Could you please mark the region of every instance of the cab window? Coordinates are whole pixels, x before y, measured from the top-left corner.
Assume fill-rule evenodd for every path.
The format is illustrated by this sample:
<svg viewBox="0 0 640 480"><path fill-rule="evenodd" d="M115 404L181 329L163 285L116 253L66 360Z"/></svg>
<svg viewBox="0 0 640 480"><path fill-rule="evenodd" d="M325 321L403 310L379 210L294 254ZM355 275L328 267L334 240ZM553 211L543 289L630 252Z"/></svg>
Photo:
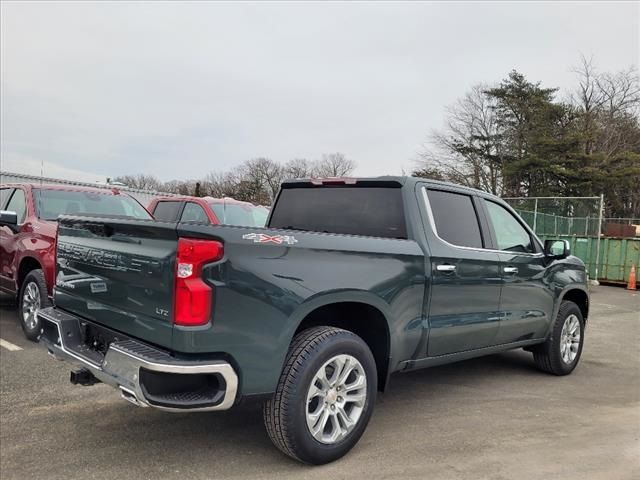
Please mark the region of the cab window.
<svg viewBox="0 0 640 480"><path fill-rule="evenodd" d="M173 222L177 221L177 220L182 203L181 201L159 201L156 205L152 213L155 219L159 221L169 222Z"/></svg>
<svg viewBox="0 0 640 480"><path fill-rule="evenodd" d="M502 206L494 202L486 200L485 203L488 213L490 221L495 233L498 249L511 252L534 253L535 249L530 235L528 232L514 216L512 213Z"/></svg>
<svg viewBox="0 0 640 480"><path fill-rule="evenodd" d="M427 194L435 226L436 234L443 240L455 246L483 249L483 241L479 223L471 196L447 191L428 189Z"/></svg>
<svg viewBox="0 0 640 480"><path fill-rule="evenodd" d="M209 220L204 210L200 205L190 202L188 202L185 206L181 217L181 221L184 222L209 223Z"/></svg>
<svg viewBox="0 0 640 480"><path fill-rule="evenodd" d="M17 216L18 224L22 224L24 222L26 215L26 200L25 196L24 191L20 189L16 189L10 199L7 205L6 210L16 212Z"/></svg>
<svg viewBox="0 0 640 480"><path fill-rule="evenodd" d="M5 205L14 189L12 188L6 187L1 189L0 190L0 209L4 209Z"/></svg>

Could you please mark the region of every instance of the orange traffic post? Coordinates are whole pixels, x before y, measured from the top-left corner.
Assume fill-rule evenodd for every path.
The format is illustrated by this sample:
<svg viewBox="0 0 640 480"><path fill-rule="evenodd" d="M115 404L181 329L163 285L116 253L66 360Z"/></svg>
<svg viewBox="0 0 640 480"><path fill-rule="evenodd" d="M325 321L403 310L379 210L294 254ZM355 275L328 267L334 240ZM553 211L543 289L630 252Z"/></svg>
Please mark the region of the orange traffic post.
<svg viewBox="0 0 640 480"><path fill-rule="evenodd" d="M627 288L629 290L636 290L636 281L637 283L636 276L636 269L635 264L632 264L632 266L629 274Z"/></svg>

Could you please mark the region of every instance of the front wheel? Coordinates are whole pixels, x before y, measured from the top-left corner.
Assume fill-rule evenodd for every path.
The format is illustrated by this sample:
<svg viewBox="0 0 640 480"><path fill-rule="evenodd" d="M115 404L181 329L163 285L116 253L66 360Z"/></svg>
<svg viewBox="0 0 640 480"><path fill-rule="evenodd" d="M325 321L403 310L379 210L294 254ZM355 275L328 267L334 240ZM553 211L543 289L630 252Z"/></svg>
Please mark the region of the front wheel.
<svg viewBox="0 0 640 480"><path fill-rule="evenodd" d="M372 353L364 341L352 332L332 327L314 327L296 335L289 350L284 368L274 396L264 404L264 421L271 440L281 451L293 458L309 464L324 464L342 457L356 444L366 428L373 410L377 388L377 375L375 362Z"/></svg>
<svg viewBox="0 0 640 480"><path fill-rule="evenodd" d="M18 301L18 314L21 325L25 335L29 340L36 341L40 335L41 327L40 322L37 316L39 310L51 305L47 292L46 281L42 270L36 269L28 273L23 281L19 292Z"/></svg>
<svg viewBox="0 0 640 480"><path fill-rule="evenodd" d="M545 343L532 349L536 366L543 371L560 376L569 374L575 369L580 359L584 341L584 320L580 308L574 303L570 301L562 301L550 335Z"/></svg>

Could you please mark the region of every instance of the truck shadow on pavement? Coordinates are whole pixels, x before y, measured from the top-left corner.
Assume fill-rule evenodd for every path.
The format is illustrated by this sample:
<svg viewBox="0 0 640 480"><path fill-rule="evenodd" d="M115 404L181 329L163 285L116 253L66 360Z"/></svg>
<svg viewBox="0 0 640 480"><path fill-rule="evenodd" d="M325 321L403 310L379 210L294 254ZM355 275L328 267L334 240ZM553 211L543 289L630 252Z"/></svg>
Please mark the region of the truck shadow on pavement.
<svg viewBox="0 0 640 480"><path fill-rule="evenodd" d="M92 406L90 401L73 406L70 421L64 421L65 413L58 417L60 424L56 429L59 436L65 429L73 443L74 457L82 459L82 450L89 450L91 445L108 445L107 451L124 466L129 462L162 462L166 465L180 465L180 472L186 473L191 462L201 465L214 461L217 468L223 471L241 462L245 472L254 468L257 475L270 465L296 469L304 466L279 453L272 445L263 425L261 403L256 401L246 402L226 412L182 414L170 413L133 407L124 401L117 403L113 396L118 395L106 386L92 387L71 387L67 388L87 388L82 394L100 400ZM392 376L389 391L378 396L376 408L370 426L362 440L370 436L371 442L360 442L350 457L367 448L365 443L378 442L381 434L402 437L404 428L410 428L411 415L417 410L426 411L433 405L433 415L441 415L443 406L455 400L462 409L472 407L479 399L466 395L460 396L461 390L467 390L486 391L486 382L492 378L494 383L509 389L510 377L523 377L523 381L539 374L534 368L530 356L522 352L513 352ZM108 458L94 458L103 455L103 451L91 451L95 463L108 462Z"/></svg>

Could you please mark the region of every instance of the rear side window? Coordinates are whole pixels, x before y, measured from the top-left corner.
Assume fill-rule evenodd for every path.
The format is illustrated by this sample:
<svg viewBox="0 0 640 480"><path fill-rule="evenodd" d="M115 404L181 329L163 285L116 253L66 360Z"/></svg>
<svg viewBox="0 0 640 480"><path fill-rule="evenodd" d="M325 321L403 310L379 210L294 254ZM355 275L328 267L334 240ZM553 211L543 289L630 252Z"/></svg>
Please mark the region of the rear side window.
<svg viewBox="0 0 640 480"><path fill-rule="evenodd" d="M12 211L17 213L18 225L24 222L26 215L26 200L24 192L20 189L16 189L11 197L8 204L6 208L7 211Z"/></svg>
<svg viewBox="0 0 640 480"><path fill-rule="evenodd" d="M216 216L220 224L227 225L264 227L268 214L268 210L263 207L253 205L249 203L238 203L224 202L222 203L211 203L209 204Z"/></svg>
<svg viewBox="0 0 640 480"><path fill-rule="evenodd" d="M177 221L178 216L182 203L178 201L161 201L156 204L155 210L152 213L156 220L168 222L173 222Z"/></svg>
<svg viewBox="0 0 640 480"><path fill-rule="evenodd" d="M13 191L13 188L4 188L0 189L0 209L4 209L5 206L8 199Z"/></svg>
<svg viewBox="0 0 640 480"><path fill-rule="evenodd" d="M325 187L311 188L288 188L281 191L270 220L269 228L294 229L330 233L406 239L407 235L402 197L400 188L379 187Z"/></svg>
<svg viewBox="0 0 640 480"><path fill-rule="evenodd" d="M437 235L448 243L458 246L477 248L483 248L482 237L478 220L471 196L457 193L435 190L427 190L428 197Z"/></svg>
<svg viewBox="0 0 640 480"><path fill-rule="evenodd" d="M181 222L186 222L209 223L209 220L204 209L200 205L190 202L186 203L186 204L181 217Z"/></svg>

